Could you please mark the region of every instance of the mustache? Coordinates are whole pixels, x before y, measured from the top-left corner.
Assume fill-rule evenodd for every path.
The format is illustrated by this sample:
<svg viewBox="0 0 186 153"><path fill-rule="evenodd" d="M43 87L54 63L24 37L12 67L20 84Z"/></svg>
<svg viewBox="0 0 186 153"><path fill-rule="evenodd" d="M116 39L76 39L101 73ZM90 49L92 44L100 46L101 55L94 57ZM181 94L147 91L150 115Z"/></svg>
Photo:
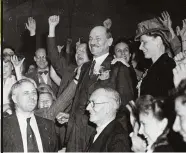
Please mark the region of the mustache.
<svg viewBox="0 0 186 153"><path fill-rule="evenodd" d="M89 46L94 47L100 47L98 45L92 44Z"/></svg>

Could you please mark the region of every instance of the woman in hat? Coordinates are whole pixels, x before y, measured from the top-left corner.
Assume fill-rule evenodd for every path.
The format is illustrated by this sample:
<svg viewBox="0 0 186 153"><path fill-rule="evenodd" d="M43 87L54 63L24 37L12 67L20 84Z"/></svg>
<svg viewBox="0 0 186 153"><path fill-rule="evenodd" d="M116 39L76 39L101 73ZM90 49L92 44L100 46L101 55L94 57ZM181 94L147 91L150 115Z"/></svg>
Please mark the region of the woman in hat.
<svg viewBox="0 0 186 153"><path fill-rule="evenodd" d="M138 89L138 96L143 95L149 94L156 97L156 96L160 96L162 97L167 96L170 89L174 88L173 79L173 73L172 71L175 66L175 64L174 60L170 58L166 52L168 50L169 46L170 34L169 30L165 27L156 19L152 19L140 23L138 26L137 34L135 38L135 40L140 40L141 43L139 49L143 51L145 58L153 60L152 61L152 65L147 69L143 75L142 79L139 82L137 87Z"/></svg>

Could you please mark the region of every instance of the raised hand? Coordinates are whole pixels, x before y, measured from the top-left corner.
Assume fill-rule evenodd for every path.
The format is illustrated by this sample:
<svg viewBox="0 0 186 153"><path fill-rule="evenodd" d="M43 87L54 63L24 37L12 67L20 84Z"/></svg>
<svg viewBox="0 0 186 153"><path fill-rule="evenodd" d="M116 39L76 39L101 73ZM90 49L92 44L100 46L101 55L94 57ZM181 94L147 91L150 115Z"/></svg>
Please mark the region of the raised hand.
<svg viewBox="0 0 186 153"><path fill-rule="evenodd" d="M165 11L161 13L161 17L159 17L159 19L165 27L169 28L169 29L172 28L172 22L169 13L167 11ZM162 17L162 18L161 18Z"/></svg>
<svg viewBox="0 0 186 153"><path fill-rule="evenodd" d="M24 57L20 62L18 59L16 55L12 55L14 56L11 56L11 61L15 69L21 69L21 67L25 59Z"/></svg>
<svg viewBox="0 0 186 153"><path fill-rule="evenodd" d="M132 133L131 132L129 136L130 136L132 143L132 145L131 150L135 152L145 152L146 150L147 145L145 141L146 140L144 140L138 135L139 125L136 121L135 123L133 131L134 130Z"/></svg>
<svg viewBox="0 0 186 153"><path fill-rule="evenodd" d="M50 28L51 27L56 27L58 25L59 21L59 16L55 15L51 16L50 16L48 20Z"/></svg>
<svg viewBox="0 0 186 153"><path fill-rule="evenodd" d="M172 21L168 12L166 11L165 11L161 13L161 17L159 17L159 19L162 23L164 26L168 28L172 35L172 40L174 38L175 34L173 29L172 28Z"/></svg>
<svg viewBox="0 0 186 153"><path fill-rule="evenodd" d="M26 23L26 29L28 29L30 33L31 36L35 35L36 29L36 22L33 17L29 17L28 19L28 23Z"/></svg>
<svg viewBox="0 0 186 153"><path fill-rule="evenodd" d="M67 123L69 119L69 114L62 112L58 113L58 115L56 117L57 121L61 124Z"/></svg>
<svg viewBox="0 0 186 153"><path fill-rule="evenodd" d="M174 81L174 83L175 87L179 87L178 86L183 79L186 79L186 63L182 63L178 65L173 69Z"/></svg>
<svg viewBox="0 0 186 153"><path fill-rule="evenodd" d="M174 58L174 59L177 65L182 64L180 63L185 63L186 65L186 51L185 51L178 53Z"/></svg>
<svg viewBox="0 0 186 153"><path fill-rule="evenodd" d="M80 37L77 43L76 41L76 51L77 49L81 43Z"/></svg>
<svg viewBox="0 0 186 153"><path fill-rule="evenodd" d="M182 19L183 26L181 30L179 26L176 27L177 36L178 35L181 37L182 41L186 41L186 19L184 19L183 21Z"/></svg>
<svg viewBox="0 0 186 153"><path fill-rule="evenodd" d="M64 47L64 45L62 46L58 45L57 48L58 48L58 52L61 53L61 51Z"/></svg>

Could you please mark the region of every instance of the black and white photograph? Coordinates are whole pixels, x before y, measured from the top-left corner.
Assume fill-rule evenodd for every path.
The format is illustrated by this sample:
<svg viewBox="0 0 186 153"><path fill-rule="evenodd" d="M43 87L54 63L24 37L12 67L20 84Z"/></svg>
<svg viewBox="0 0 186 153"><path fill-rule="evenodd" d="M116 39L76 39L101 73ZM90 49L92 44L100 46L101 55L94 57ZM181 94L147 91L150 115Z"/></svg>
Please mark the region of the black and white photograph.
<svg viewBox="0 0 186 153"><path fill-rule="evenodd" d="M1 0L0 11L1 15L0 22L1 65L4 65L1 69L1 112L0 125L1 136L0 140L1 144L0 152L56 152L60 153L69 152L129 152L137 153L142 152L146 153L165 152L186 152L186 0Z"/></svg>

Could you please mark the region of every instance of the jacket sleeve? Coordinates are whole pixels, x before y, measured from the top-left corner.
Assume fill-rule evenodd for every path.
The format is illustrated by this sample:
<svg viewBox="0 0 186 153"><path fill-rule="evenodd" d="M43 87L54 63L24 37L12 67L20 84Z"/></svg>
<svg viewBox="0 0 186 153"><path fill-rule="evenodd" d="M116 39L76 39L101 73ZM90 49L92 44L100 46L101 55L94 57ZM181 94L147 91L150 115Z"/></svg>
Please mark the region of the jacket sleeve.
<svg viewBox="0 0 186 153"><path fill-rule="evenodd" d="M64 91L58 98L56 102L53 103L49 109L40 109L35 111L35 114L42 117L52 120L54 120L57 115L60 111L64 111L69 107L70 107L72 103L72 99L74 98L77 85L73 80Z"/></svg>
<svg viewBox="0 0 186 153"><path fill-rule="evenodd" d="M58 75L59 74L62 77L65 70L64 70L67 66L67 62L65 58L62 55L61 57L59 56L57 47L55 37L48 37L47 40L47 45L48 57L50 60L52 65L56 71Z"/></svg>
<svg viewBox="0 0 186 153"><path fill-rule="evenodd" d="M122 105L125 106L128 102L134 98L134 94L132 82L132 77L131 79L129 68L119 62L118 62L113 66L112 71L112 82L116 83L115 84L115 88L120 94L122 101Z"/></svg>
<svg viewBox="0 0 186 153"><path fill-rule="evenodd" d="M170 42L170 44L174 54L174 56L181 52L182 49L180 40L179 40L177 36L175 36Z"/></svg>
<svg viewBox="0 0 186 153"><path fill-rule="evenodd" d="M35 53L36 49L36 35L32 36L30 36L26 33L24 36L23 40L23 44L20 49L20 52L24 55L26 63L26 66L28 69L29 65L30 65L34 63L35 63L34 60Z"/></svg>

